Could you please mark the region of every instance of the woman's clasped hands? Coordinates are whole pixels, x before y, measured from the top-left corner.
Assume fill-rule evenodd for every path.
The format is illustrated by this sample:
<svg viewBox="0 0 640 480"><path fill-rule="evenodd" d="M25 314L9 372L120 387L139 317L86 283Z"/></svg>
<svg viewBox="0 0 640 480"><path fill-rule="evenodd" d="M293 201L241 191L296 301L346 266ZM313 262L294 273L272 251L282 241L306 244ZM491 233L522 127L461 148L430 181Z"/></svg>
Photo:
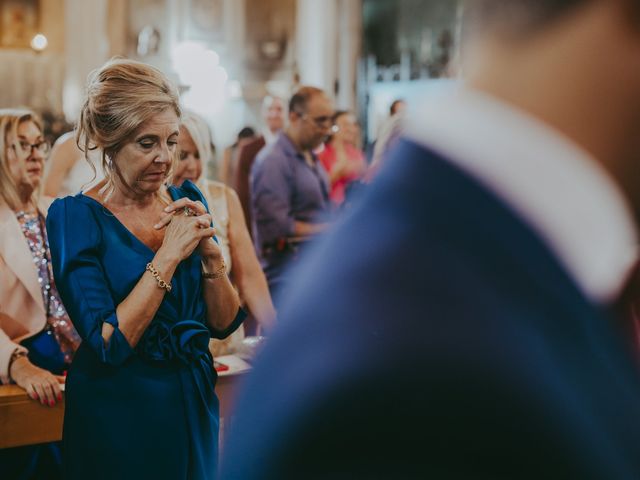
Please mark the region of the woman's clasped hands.
<svg viewBox="0 0 640 480"><path fill-rule="evenodd" d="M212 218L202 203L198 201L194 201L185 197L172 202L164 209L165 213L160 220L153 228L158 229L166 228L163 246L180 260L185 260L197 247L202 258L222 258L221 250L213 239L215 232L215 228L211 227Z"/></svg>

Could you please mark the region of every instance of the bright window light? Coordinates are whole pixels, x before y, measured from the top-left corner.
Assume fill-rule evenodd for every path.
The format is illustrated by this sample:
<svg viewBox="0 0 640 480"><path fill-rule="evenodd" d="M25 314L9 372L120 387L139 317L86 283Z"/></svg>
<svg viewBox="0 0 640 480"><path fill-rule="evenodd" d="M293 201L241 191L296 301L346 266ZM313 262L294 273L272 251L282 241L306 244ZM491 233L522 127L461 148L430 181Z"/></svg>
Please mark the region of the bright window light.
<svg viewBox="0 0 640 480"><path fill-rule="evenodd" d="M178 44L171 52L172 67L178 75L181 84L188 88L182 95L181 101L186 108L206 116L211 115L221 110L226 99L227 93L226 85L228 78L226 70L220 66L219 54L197 42L186 41Z"/></svg>

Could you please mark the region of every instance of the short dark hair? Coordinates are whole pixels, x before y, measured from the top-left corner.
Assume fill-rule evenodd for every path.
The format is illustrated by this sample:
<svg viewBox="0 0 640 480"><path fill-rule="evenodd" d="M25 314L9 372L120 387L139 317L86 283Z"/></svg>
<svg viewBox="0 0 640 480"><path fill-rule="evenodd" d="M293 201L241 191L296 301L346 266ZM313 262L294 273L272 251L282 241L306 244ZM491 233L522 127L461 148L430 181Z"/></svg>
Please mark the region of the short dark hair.
<svg viewBox="0 0 640 480"><path fill-rule="evenodd" d="M332 117L332 121L335 123L340 117L344 115L350 114L353 112L346 110L339 110L335 111Z"/></svg>
<svg viewBox="0 0 640 480"><path fill-rule="evenodd" d="M502 29L515 32L526 32L546 26L558 20L575 9L586 5L595 0L467 0L465 4L465 15L473 24L481 27L490 26L496 26Z"/></svg>
<svg viewBox="0 0 640 480"><path fill-rule="evenodd" d="M352 114L354 113L348 110L336 110L332 116L332 122L334 126L335 126L338 119L345 115ZM329 135L326 140L325 142L326 144L330 143L333 139L333 135Z"/></svg>
<svg viewBox="0 0 640 480"><path fill-rule="evenodd" d="M318 88L309 86L302 86L297 90L291 98L289 102L289 113L294 112L301 114L306 112L308 104L311 98L316 95L324 94L324 91Z"/></svg>
<svg viewBox="0 0 640 480"><path fill-rule="evenodd" d="M246 138L250 138L254 136L255 136L255 130L251 127L245 126L247 127L242 128L238 134L237 137L238 140Z"/></svg>
<svg viewBox="0 0 640 480"><path fill-rule="evenodd" d="M391 116L395 114L397 110L399 104L406 103L404 99L395 99L391 104L389 110L389 112Z"/></svg>

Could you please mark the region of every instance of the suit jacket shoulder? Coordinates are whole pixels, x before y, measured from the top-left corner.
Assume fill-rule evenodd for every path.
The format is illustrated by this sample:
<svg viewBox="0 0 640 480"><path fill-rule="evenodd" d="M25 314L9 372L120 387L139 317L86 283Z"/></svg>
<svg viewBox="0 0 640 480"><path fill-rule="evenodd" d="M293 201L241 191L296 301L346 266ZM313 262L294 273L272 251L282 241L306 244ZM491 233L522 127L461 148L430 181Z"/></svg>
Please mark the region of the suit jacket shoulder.
<svg viewBox="0 0 640 480"><path fill-rule="evenodd" d="M351 477L412 478L436 477L601 478L633 478L640 469L640 430L627 425L640 425L640 383L636 368L608 317L584 296L541 238L500 198L438 155L408 141L401 141L388 159L376 182L335 230L315 247L293 276L289 303L280 308L280 325L264 351L239 402L235 426L226 448L226 478L292 478L305 472Z"/></svg>

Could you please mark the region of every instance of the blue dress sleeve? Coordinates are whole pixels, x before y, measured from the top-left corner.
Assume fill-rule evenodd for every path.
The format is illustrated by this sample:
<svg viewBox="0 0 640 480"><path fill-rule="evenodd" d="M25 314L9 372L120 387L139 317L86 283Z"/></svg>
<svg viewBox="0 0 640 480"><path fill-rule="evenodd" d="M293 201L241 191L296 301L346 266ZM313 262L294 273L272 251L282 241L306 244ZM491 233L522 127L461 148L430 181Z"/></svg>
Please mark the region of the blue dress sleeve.
<svg viewBox="0 0 640 480"><path fill-rule="evenodd" d="M210 326L208 327L212 338L222 340L226 338L232 334L242 323L245 319L247 315L246 311L240 307L234 319L230 325L225 329L221 331L214 328Z"/></svg>
<svg viewBox="0 0 640 480"><path fill-rule="evenodd" d="M81 337L95 352L97 356L103 363L115 366L123 364L134 352L119 328L115 305L99 257L101 245L101 230L90 207L74 196L54 201L49 210L46 223L52 262L54 278L64 305L76 329ZM104 342L101 332L104 321L114 327L114 331L108 343Z"/></svg>
<svg viewBox="0 0 640 480"><path fill-rule="evenodd" d="M175 201L178 198L187 197L194 201L201 201L209 213L208 204L204 196L194 183L188 180L185 180L181 187L171 187L170 194ZM243 322L247 315L246 311L240 307L233 321L225 330L221 331L217 330L210 326L208 326L212 338L219 339L225 339L235 331ZM214 236L214 240L218 243L218 239Z"/></svg>
<svg viewBox="0 0 640 480"><path fill-rule="evenodd" d="M204 206L206 210L210 213L208 203L205 197L195 184L189 180L185 180L180 187L172 186L169 187L169 193L174 201L180 198L186 197L193 201L200 201ZM213 236L214 241L219 244L219 241L216 236ZM215 227L212 221L211 226Z"/></svg>
<svg viewBox="0 0 640 480"><path fill-rule="evenodd" d="M173 186L169 187L170 193L173 199L176 200L183 197L186 197L194 201L199 201L203 203L208 212L209 211L209 207L205 197L195 184L189 180L185 180L180 187Z"/></svg>

